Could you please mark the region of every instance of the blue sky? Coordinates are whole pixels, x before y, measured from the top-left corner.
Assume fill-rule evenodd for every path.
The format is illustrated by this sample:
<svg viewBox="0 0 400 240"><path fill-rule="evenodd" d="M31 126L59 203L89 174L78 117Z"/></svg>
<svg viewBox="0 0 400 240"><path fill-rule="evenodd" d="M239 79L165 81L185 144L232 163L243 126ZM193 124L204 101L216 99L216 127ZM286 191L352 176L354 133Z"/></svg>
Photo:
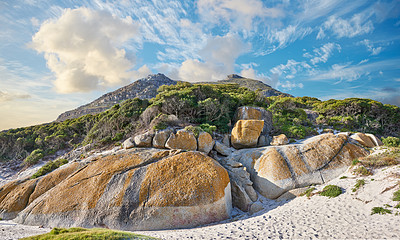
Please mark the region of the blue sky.
<svg viewBox="0 0 400 240"><path fill-rule="evenodd" d="M313 1L208 0L188 1L162 0L142 1L75 1L15 0L16 1L0 1L0 130L53 121L60 113L89 102L107 92L114 90L148 74L161 72L173 79L192 82L223 80L227 74L236 73L246 77L262 80L273 87L296 96L310 96L322 99L356 97L369 98L400 106L400 1L351 1L337 0Z"/></svg>

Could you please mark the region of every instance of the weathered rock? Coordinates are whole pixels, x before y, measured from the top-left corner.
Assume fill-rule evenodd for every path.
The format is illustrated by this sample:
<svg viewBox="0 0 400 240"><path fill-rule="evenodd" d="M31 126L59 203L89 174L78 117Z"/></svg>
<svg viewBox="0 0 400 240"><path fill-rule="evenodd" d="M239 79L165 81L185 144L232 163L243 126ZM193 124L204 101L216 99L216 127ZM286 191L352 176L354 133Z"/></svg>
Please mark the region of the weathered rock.
<svg viewBox="0 0 400 240"><path fill-rule="evenodd" d="M253 203L250 207L249 213L252 215L258 212L263 210L264 209L262 205L263 204L261 204L257 202Z"/></svg>
<svg viewBox="0 0 400 240"><path fill-rule="evenodd" d="M289 141L285 134L281 134L277 136L273 136L272 142L270 144L274 146L285 145L289 143Z"/></svg>
<svg viewBox="0 0 400 240"><path fill-rule="evenodd" d="M322 133L334 133L334 130L332 129L323 129Z"/></svg>
<svg viewBox="0 0 400 240"><path fill-rule="evenodd" d="M263 120L241 120L237 121L231 133L231 143L233 147L237 149L246 148L256 147L257 145L258 139L260 135L263 128L264 122Z"/></svg>
<svg viewBox="0 0 400 240"><path fill-rule="evenodd" d="M229 217L231 209L231 201L230 182L227 172L218 162L207 156L198 152L185 152L171 156L169 151L154 149L134 149L120 153L100 158L77 171L37 198L19 214L15 221L23 224L38 225L49 227L69 227L73 226L92 227L104 226L115 229L128 230L142 230L192 227L225 219Z"/></svg>
<svg viewBox="0 0 400 240"><path fill-rule="evenodd" d="M268 198L275 199L284 193L292 189L308 186L312 184L320 184L328 181L338 176L345 171L353 159L367 155L369 153L362 148L350 143L346 135L323 134L306 140L300 144L293 144L281 146L258 148L250 150L245 149L237 151L234 156L233 160L240 162L245 166L251 175L253 186L259 193Z"/></svg>
<svg viewBox="0 0 400 240"><path fill-rule="evenodd" d="M213 149L215 142L210 134L206 132L200 132L198 138L198 151L199 151L203 152L207 154Z"/></svg>
<svg viewBox="0 0 400 240"><path fill-rule="evenodd" d="M220 154L224 156L229 156L232 152L232 150L230 148L223 144L218 141L216 141L214 145L214 149Z"/></svg>
<svg viewBox="0 0 400 240"><path fill-rule="evenodd" d="M135 147L135 145L132 138L130 138L126 139L122 144L122 147L125 149L129 149Z"/></svg>
<svg viewBox="0 0 400 240"><path fill-rule="evenodd" d="M229 134L225 134L222 140L222 144L223 144L228 147L230 147L230 135Z"/></svg>
<svg viewBox="0 0 400 240"><path fill-rule="evenodd" d="M235 181L231 181L232 190L232 203L234 207L236 207L245 212L247 212L250 210L250 206L251 206L253 202L246 192L244 188L239 184Z"/></svg>
<svg viewBox="0 0 400 240"><path fill-rule="evenodd" d="M261 147L269 145L268 137L263 135L261 135L258 140L257 146L260 147Z"/></svg>
<svg viewBox="0 0 400 240"><path fill-rule="evenodd" d="M235 114L235 123L239 120L263 120L264 122L263 131L262 129L261 135L268 136L273 127L272 118L272 113L260 107L256 107L244 106L238 108Z"/></svg>
<svg viewBox="0 0 400 240"><path fill-rule="evenodd" d="M375 146L382 146L383 144L381 140L374 135L372 134L364 134L369 137L372 142Z"/></svg>
<svg viewBox="0 0 400 240"><path fill-rule="evenodd" d="M375 147L375 144L373 142L366 134L362 133L356 133L352 135L351 134L350 138L357 141L359 143L363 146L366 147L370 148Z"/></svg>
<svg viewBox="0 0 400 240"><path fill-rule="evenodd" d="M258 197L258 194L257 193L252 186L253 185L245 185L244 187L247 194L253 202L257 201Z"/></svg>
<svg viewBox="0 0 400 240"><path fill-rule="evenodd" d="M134 142L136 147L151 147L152 145L152 141L154 134L149 132L148 132L141 134L134 137Z"/></svg>
<svg viewBox="0 0 400 240"><path fill-rule="evenodd" d="M196 138L192 132L184 130L179 130L176 134L172 133L171 134L166 143L165 146L170 149L179 149L191 151L197 150L197 142Z"/></svg>
<svg viewBox="0 0 400 240"><path fill-rule="evenodd" d="M278 201L278 202L291 200L302 195L309 187L305 187L301 188L298 188L290 190L283 194L278 198L275 200Z"/></svg>
<svg viewBox="0 0 400 240"><path fill-rule="evenodd" d="M27 205L29 201L30 196L34 190L38 180L34 179L30 180L29 178L22 180L17 180L6 184L0 188L0 217L6 220L15 218L19 212L23 210Z"/></svg>
<svg viewBox="0 0 400 240"><path fill-rule="evenodd" d="M153 147L162 149L165 148L166 148L165 145L172 132L172 130L170 129L164 129L166 130L157 131L154 136L152 141Z"/></svg>

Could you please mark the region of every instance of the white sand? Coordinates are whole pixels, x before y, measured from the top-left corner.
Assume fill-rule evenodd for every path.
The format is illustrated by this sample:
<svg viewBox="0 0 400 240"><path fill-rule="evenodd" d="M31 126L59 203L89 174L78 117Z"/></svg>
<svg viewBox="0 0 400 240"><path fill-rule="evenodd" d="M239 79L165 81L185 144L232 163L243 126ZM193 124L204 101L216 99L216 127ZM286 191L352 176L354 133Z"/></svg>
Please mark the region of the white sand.
<svg viewBox="0 0 400 240"><path fill-rule="evenodd" d="M142 231L137 233L167 239L275 239L279 238L290 239L384 239L400 239L400 215L395 216L395 212L400 214L400 209L389 208L394 214L378 215L371 215L371 208L376 207L383 207L385 203L393 206L397 203L391 200L394 191L399 190L400 172L400 165L379 170L373 176L365 177L366 185L353 194L352 189L356 182L356 178L347 172L343 175L350 177L346 179L335 179L324 185L316 186L319 191L327 184L334 184L343 188L345 193L335 198L331 198L315 195L310 198L300 197L287 202L279 203L269 200L264 201L265 210L253 216L244 216L238 220L220 224L190 229L158 231ZM383 193L386 188L396 186L397 186ZM399 176L389 176L395 173Z"/></svg>
<svg viewBox="0 0 400 240"><path fill-rule="evenodd" d="M395 212L400 214L400 209L389 208L394 214L378 215L371 215L371 208L376 207L384 207L384 203L394 206L398 203L391 200L394 191L399 190L400 174L400 165L379 169L373 176L365 177L366 185L355 192L351 192L357 180L350 172L343 173L349 178L343 179L337 178L324 185L317 186L317 190L321 190L325 185L334 184L343 188L345 193L335 198L331 198L315 195L310 198L300 197L290 201L278 203L271 200L261 199L265 209L257 214L249 216L245 213L236 212L232 219L217 224L190 229L169 230L161 231L136 231L136 233L167 239L275 239L279 238L292 239L385 239L400 239L400 215L395 216ZM0 221L0 239L16 239L27 236L49 232L50 229L21 225L8 221Z"/></svg>
<svg viewBox="0 0 400 240"><path fill-rule="evenodd" d="M41 228L37 226L29 226L25 225L17 224L11 221L7 221L1 220L0 223L0 239L3 240L12 240L19 239L25 237L42 234L47 233L52 229L49 228Z"/></svg>

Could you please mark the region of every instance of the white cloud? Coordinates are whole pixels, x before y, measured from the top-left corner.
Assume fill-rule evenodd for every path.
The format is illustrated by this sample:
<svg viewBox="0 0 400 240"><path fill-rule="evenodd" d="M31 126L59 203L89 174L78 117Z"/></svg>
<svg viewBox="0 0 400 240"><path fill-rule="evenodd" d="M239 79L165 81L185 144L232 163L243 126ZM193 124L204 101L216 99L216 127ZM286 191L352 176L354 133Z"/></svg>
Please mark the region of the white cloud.
<svg viewBox="0 0 400 240"><path fill-rule="evenodd" d="M311 58L310 61L313 65L317 65L316 64L321 62L326 63L328 59L332 54L334 50L338 50L340 53L341 47L339 44L333 43L327 43L322 46L322 47L314 49L314 51L313 49L314 55L312 55L309 53L308 52L303 54L304 58L305 57Z"/></svg>
<svg viewBox="0 0 400 240"><path fill-rule="evenodd" d="M267 84L273 87L277 87L278 82L279 78L275 76L269 77L263 74L259 74L256 70L250 67L248 68L249 67L242 69L241 73L240 71L240 76L252 79L259 80L260 80L266 84ZM250 66L253 64L249 64Z"/></svg>
<svg viewBox="0 0 400 240"><path fill-rule="evenodd" d="M297 84L293 82L287 81L283 83L279 83L281 84L279 86L286 89L287 90L291 90L295 88L302 88L305 86L301 83L299 83Z"/></svg>
<svg viewBox="0 0 400 240"><path fill-rule="evenodd" d="M242 54L250 50L250 45L245 43L236 35L232 34L228 34L224 36L217 36L209 39L207 43L203 49L198 52L201 57L201 61L197 59L189 59L183 62L179 70L179 78L187 81L191 81L195 82L200 81L213 81L223 79L226 75L234 72L234 64L236 59Z"/></svg>
<svg viewBox="0 0 400 240"><path fill-rule="evenodd" d="M136 37L138 30L137 24L133 22L131 18L120 19L104 11L96 11L82 8L72 10L66 9L60 18L45 21L41 26L39 31L32 37L32 46L39 52L44 52L47 64L51 71L55 73L56 79L54 83L57 91L64 93L90 91L102 87L120 85L128 82L132 76L139 73L130 70L134 65L134 59L127 59L125 50L119 47L127 41Z"/></svg>
<svg viewBox="0 0 400 240"><path fill-rule="evenodd" d="M18 99L25 99L30 98L32 97L28 94L9 93L9 92L0 91L0 102L12 101Z"/></svg>
<svg viewBox="0 0 400 240"><path fill-rule="evenodd" d="M299 72L303 71L305 69L311 69L311 66L305 62L298 62L292 59L289 59L286 64L281 64L271 69L270 71L272 74L276 74L280 76L285 75L285 77L290 79L291 78Z"/></svg>
<svg viewBox="0 0 400 240"><path fill-rule="evenodd" d="M328 30L330 30L339 38L347 37L350 38L360 35L372 32L374 29L374 27L371 20L367 20L367 17L362 14L355 14L351 19L347 20L334 16L330 16L327 21L324 22L323 27Z"/></svg>
<svg viewBox="0 0 400 240"><path fill-rule="evenodd" d="M321 28L319 28L319 31L316 38L319 40L324 38L325 37L325 33L323 29Z"/></svg>
<svg viewBox="0 0 400 240"><path fill-rule="evenodd" d="M367 50L371 53L372 56L377 55L382 52L383 48L381 47L374 47L373 43L371 43L371 41L367 39L363 39L365 40L359 42L359 44L361 44L365 46L366 46Z"/></svg>
<svg viewBox="0 0 400 240"><path fill-rule="evenodd" d="M232 29L236 30L245 29L249 31L253 29L256 26L253 23L255 18L277 18L283 16L283 11L278 8L271 8L265 7L262 1L258 0L249 0L245 1L239 0L199 0L197 3L199 13L205 21L220 24L221 21L227 22Z"/></svg>

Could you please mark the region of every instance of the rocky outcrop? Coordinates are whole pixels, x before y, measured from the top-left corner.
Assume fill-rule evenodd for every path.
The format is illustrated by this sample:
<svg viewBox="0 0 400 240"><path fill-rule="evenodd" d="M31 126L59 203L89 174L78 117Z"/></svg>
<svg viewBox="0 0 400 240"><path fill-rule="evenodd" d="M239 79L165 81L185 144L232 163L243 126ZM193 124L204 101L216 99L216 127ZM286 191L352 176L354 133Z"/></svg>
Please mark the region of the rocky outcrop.
<svg viewBox="0 0 400 240"><path fill-rule="evenodd" d="M258 139L263 129L264 125L264 121L262 120L240 120L235 123L235 125L233 129L232 128L231 137L231 143L234 148L238 149L245 148L256 147L258 142Z"/></svg>
<svg viewBox="0 0 400 240"><path fill-rule="evenodd" d="M122 144L122 148L124 149L128 149L133 148L135 147L134 140L131 138L129 138L125 140Z"/></svg>
<svg viewBox="0 0 400 240"><path fill-rule="evenodd" d="M228 156L232 153L232 149L227 146L224 144L218 141L216 141L214 146L214 150L218 152L220 154L224 156Z"/></svg>
<svg viewBox="0 0 400 240"><path fill-rule="evenodd" d="M261 134L263 136L268 136L271 131L273 127L272 117L272 113L260 107L254 107L244 106L238 108L235 114L235 123L239 120L262 120L264 121L264 125Z"/></svg>
<svg viewBox="0 0 400 240"><path fill-rule="evenodd" d="M357 133L350 135L350 138L356 141L363 146L368 148L372 148L378 146L382 146L383 144L380 140L379 138L372 134Z"/></svg>
<svg viewBox="0 0 400 240"><path fill-rule="evenodd" d="M199 151L203 152L207 154L213 149L215 142L210 134L206 132L200 132L198 138L198 151Z"/></svg>
<svg viewBox="0 0 400 240"><path fill-rule="evenodd" d="M170 149L178 149L192 151L197 150L197 142L196 138L192 132L185 130L178 130L176 134L172 132L165 145L165 147L166 147Z"/></svg>
<svg viewBox="0 0 400 240"><path fill-rule="evenodd" d="M154 98L157 94L157 90L160 86L165 85L175 85L176 81L170 79L161 73L150 75L145 78L140 79L124 87L118 89L112 92L105 94L99 98L88 104L81 106L76 109L63 113L58 117L56 121L63 121L67 119L77 118L84 115L89 114L96 114L104 111L110 108L114 105L128 99L138 98L143 99L149 99Z"/></svg>
<svg viewBox="0 0 400 240"><path fill-rule="evenodd" d="M20 192L14 190L42 184L42 193L27 206L22 205L23 210L15 220L20 223L53 227L69 227L73 226L92 227L106 227L125 230L142 230L192 227L225 219L229 217L231 209L231 197L229 176L226 170L217 162L211 158L199 152L183 152L175 155L175 151L135 148L115 154L99 158L76 170L71 173L60 173L61 169L53 172L53 179L65 179L50 188L49 179L45 177L38 180L30 180L5 187L6 191L0 191L0 195L6 193L16 195ZM28 199L32 194L25 190L27 196L23 199Z"/></svg>
<svg viewBox="0 0 400 240"><path fill-rule="evenodd" d="M242 163L250 173L254 188L265 197L275 199L287 191L295 188L304 187L313 184L321 184L339 175L347 169L353 159L367 155L368 151L349 142L347 135L322 134L306 140L300 144L296 144L258 148L249 150L247 149L239 150L232 155L231 159Z"/></svg>
<svg viewBox="0 0 400 240"><path fill-rule="evenodd" d="M152 144L153 144L153 147L162 149L165 148L166 148L165 145L172 132L172 130L170 129L164 129L166 130L157 131L154 136Z"/></svg>
<svg viewBox="0 0 400 240"><path fill-rule="evenodd" d="M281 134L277 136L273 136L273 138L270 144L274 146L276 146L285 145L289 143L289 141L285 134Z"/></svg>

